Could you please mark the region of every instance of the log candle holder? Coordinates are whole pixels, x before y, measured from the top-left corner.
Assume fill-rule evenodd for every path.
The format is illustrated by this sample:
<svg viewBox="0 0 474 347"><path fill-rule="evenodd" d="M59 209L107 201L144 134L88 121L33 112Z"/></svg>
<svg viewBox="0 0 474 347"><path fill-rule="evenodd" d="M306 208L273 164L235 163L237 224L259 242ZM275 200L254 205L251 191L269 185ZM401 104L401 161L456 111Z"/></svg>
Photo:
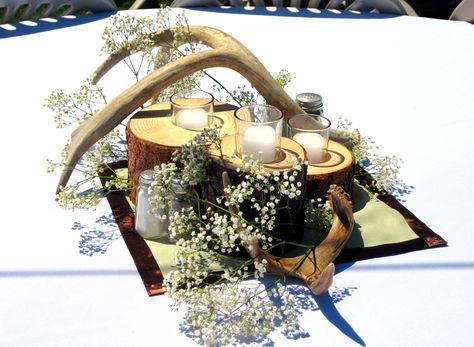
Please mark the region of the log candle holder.
<svg viewBox="0 0 474 347"><path fill-rule="evenodd" d="M317 164L308 165L307 184L307 196L315 199L320 198L324 201L331 185L334 184L340 187L352 197L354 180L354 172L355 158L352 152L345 146L341 143L329 140L328 145L328 152L329 158L324 162Z"/></svg>
<svg viewBox="0 0 474 347"><path fill-rule="evenodd" d="M170 102L162 102L150 106L136 113L129 121L126 127L126 131L128 146L128 171L131 188L130 197L131 201L135 202L135 191L141 171L154 168L154 166L169 162L174 151L195 137L198 131L185 129L173 124L171 117L171 107ZM221 134L230 134L234 132L233 110L236 108L231 105L215 102L211 125L222 125Z"/></svg>

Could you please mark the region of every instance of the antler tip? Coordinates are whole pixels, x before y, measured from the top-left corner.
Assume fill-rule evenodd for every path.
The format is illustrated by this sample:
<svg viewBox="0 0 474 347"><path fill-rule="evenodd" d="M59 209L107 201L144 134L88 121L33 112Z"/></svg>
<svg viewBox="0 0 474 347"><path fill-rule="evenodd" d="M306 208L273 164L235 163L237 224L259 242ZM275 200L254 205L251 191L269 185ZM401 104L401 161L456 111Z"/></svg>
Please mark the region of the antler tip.
<svg viewBox="0 0 474 347"><path fill-rule="evenodd" d="M323 270L319 279L311 284L310 289L314 295L320 295L326 293L332 284L333 283L333 279L335 272L335 267L334 263L329 263L324 270Z"/></svg>
<svg viewBox="0 0 474 347"><path fill-rule="evenodd" d="M347 201L348 205L352 205L351 199L349 194L341 187L335 184L331 184L328 190L328 199L331 199L335 197L339 198L340 200Z"/></svg>

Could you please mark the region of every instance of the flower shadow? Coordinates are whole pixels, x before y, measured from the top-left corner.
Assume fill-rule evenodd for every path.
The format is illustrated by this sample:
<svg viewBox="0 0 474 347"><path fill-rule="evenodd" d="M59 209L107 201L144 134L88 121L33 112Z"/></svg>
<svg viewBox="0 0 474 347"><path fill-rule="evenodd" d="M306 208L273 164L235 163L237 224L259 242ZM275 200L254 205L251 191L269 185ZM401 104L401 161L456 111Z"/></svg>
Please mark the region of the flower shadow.
<svg viewBox="0 0 474 347"><path fill-rule="evenodd" d="M82 231L79 241L79 253L90 257L97 254L105 254L111 244L122 237L118 229L114 218L112 214L106 216L104 215L97 218L93 227L77 222L73 223L72 230L77 230Z"/></svg>
<svg viewBox="0 0 474 347"><path fill-rule="evenodd" d="M331 287L328 293L315 297L309 289L296 279L288 278L286 281L286 287L294 299L294 304L292 307L293 313L298 317L306 313L319 311L336 327L347 336L360 345L365 346L364 341L357 334L347 321L341 316L335 307L335 305L353 294L357 287L347 287L335 286ZM288 331L283 328L285 320L287 317L284 315L275 320L275 327L289 340L293 340L306 339L311 337L310 332L306 331L303 327L297 326L295 330ZM265 296L269 298L275 306L280 307L285 304L281 298L270 295L270 290L275 286L275 276L269 276L259 281L252 281L247 284L258 287L264 287ZM252 338L238 338L232 343L245 346L274 346L275 343L268 334L263 334ZM189 338L196 341L199 340L193 328L190 324L184 322L180 324L180 331Z"/></svg>

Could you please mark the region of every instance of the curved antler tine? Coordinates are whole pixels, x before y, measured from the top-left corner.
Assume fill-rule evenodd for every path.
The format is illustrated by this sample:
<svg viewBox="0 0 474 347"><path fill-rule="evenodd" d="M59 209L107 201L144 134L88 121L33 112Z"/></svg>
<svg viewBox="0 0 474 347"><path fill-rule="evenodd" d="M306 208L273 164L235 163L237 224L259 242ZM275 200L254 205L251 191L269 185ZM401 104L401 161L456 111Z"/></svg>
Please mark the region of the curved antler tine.
<svg viewBox="0 0 474 347"><path fill-rule="evenodd" d="M340 221L345 229L350 230L353 228L354 222L352 207L352 205L349 194L340 187L336 185L331 185L328 192L328 197L332 207L333 211L333 224L338 221Z"/></svg>
<svg viewBox="0 0 474 347"><path fill-rule="evenodd" d="M225 45L225 41L221 40L218 34L223 33L218 30L209 30L214 28L202 26L189 26L190 39L190 43L201 43L212 48L217 48ZM111 69L121 61L132 54L126 47L122 47L113 53L97 68L93 75L92 83L95 84ZM173 33L173 29L168 29L156 33L152 33L145 35L130 42L129 46L133 47L135 42L144 40L148 40L152 42L154 46L160 46L169 47L171 42L174 40Z"/></svg>
<svg viewBox="0 0 474 347"><path fill-rule="evenodd" d="M131 52L125 47L124 47L109 55L106 59L95 71L92 78L92 84L97 84L103 76L122 60L133 54L133 52ZM173 39L173 35L171 30L165 30L160 32L147 35L138 39L134 40L129 46L133 46L133 42L145 39L151 39L155 46L164 46L169 44Z"/></svg>

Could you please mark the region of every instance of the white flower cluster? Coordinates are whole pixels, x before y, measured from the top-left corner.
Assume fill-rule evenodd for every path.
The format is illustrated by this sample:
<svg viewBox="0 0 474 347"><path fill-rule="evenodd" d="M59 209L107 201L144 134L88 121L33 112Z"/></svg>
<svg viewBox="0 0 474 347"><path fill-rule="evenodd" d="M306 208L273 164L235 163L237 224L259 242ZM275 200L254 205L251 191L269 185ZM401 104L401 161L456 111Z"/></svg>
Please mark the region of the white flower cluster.
<svg viewBox="0 0 474 347"><path fill-rule="evenodd" d="M85 153L78 164L76 171L80 172L79 180L67 187L61 189L57 199L61 207L72 209L79 208L93 208L106 191L123 188L127 189L127 181L116 177L111 178L104 190L99 182L95 179L101 171L104 164L126 158L126 151L124 135L120 130L114 130L101 139ZM101 107L107 102L102 89L92 84L90 76L82 84L78 92L68 94L61 90L52 93L45 101L45 106L51 109L55 114L56 127L61 128L75 124L80 124L92 116ZM69 145L65 145L61 153L61 158L59 162L48 160L47 172L52 172L56 169L65 165Z"/></svg>
<svg viewBox="0 0 474 347"><path fill-rule="evenodd" d="M124 61L137 80L142 72L148 73L182 57L200 50L202 45L191 43L188 22L184 14L178 14L175 18L174 27L164 41L157 33L172 28L169 8L160 8L155 18L134 16L121 14L111 17L110 23L105 29L102 36L103 42L102 53L114 55L118 53L125 56ZM204 72L197 72L178 81L161 92L157 98L158 102L165 100L178 91L199 88L200 79L204 76ZM158 48L158 43L162 48Z"/></svg>
<svg viewBox="0 0 474 347"><path fill-rule="evenodd" d="M159 30L157 22L151 18L142 16L143 17L128 15L117 15L111 17L109 23L104 30L102 35L103 45L100 51L105 54L113 54L120 50L124 50L130 54L136 53L142 51L148 51L148 49L154 45L152 38L148 35Z"/></svg>
<svg viewBox="0 0 474 347"><path fill-rule="evenodd" d="M176 212L173 216L170 216L170 236L177 241L178 249L175 256L177 269L171 272L167 278L167 288L170 293L181 290L183 287L188 289L201 284L208 277L211 266L217 259L217 255L213 253L208 253L206 237L206 232L202 229L200 219L192 208L181 213Z"/></svg>
<svg viewBox="0 0 474 347"><path fill-rule="evenodd" d="M220 127L206 128L193 139L174 152L170 162L155 166L153 181L149 189L149 200L152 207L152 213L158 216L160 210L167 207L170 203L171 191L171 181L180 173L182 180L193 186L208 180L208 166L210 162L209 152L207 148L210 143L220 146L220 137L219 135Z"/></svg>
<svg viewBox="0 0 474 347"><path fill-rule="evenodd" d="M57 128L62 128L69 125L81 124L85 120L92 116L99 109L104 106L107 102L103 89L91 83L92 77L90 76L83 81L79 88L79 91L69 94L64 92L63 90L53 91L45 101L44 106L52 110L55 115L54 121Z"/></svg>
<svg viewBox="0 0 474 347"><path fill-rule="evenodd" d="M291 170L267 172L260 162L251 160L245 156L242 175L244 179L239 184L225 188L226 198L219 199L217 204L203 200L209 207L204 215L200 216L192 209L184 210L171 216L169 229L179 248L176 254L176 269L170 272L166 279L167 292L173 300L175 309L184 304L187 310L186 321L195 330L197 339L208 345L218 345L234 342L241 338L261 338L279 326L292 330L297 324L297 317L292 307L294 300L281 284L268 291L267 296L262 296L259 292L242 286L241 281L252 275L257 279L265 276L267 264L266 259L237 258L229 256L245 247L249 248L256 239L263 249L273 247L274 236L270 233L275 226L278 209L288 209L287 200L298 198L301 194L301 188L295 178L302 168L296 160ZM249 220L242 210L247 205L255 212L253 220ZM277 240L280 245L284 240Z"/></svg>
<svg viewBox="0 0 474 347"><path fill-rule="evenodd" d="M409 191L412 187L408 185L401 179L398 176L403 160L400 158L395 156L372 154L367 160L365 168L371 175L374 180L372 188L373 188L378 192L384 191L390 194Z"/></svg>
<svg viewBox="0 0 474 347"><path fill-rule="evenodd" d="M398 193L403 194L408 192L413 188L398 177L401 166L403 162L402 158L392 155L379 155L376 151L380 149L372 138L361 137L359 141L353 142L351 148L357 163L369 173L373 177L373 182L371 186L366 187L372 190L375 190L376 194L386 192L390 194ZM353 125L350 121L346 119L339 118L337 129L336 133L340 134L348 130ZM355 179L363 178L362 174L356 173Z"/></svg>
<svg viewBox="0 0 474 347"><path fill-rule="evenodd" d="M295 158L292 169L286 169L282 171L276 171L270 172L266 171L260 161L255 161L244 155L242 160L243 164L242 168L245 179L237 185L226 188L225 191L228 197L226 205L232 205L237 207L239 212L244 205L249 205L257 213L253 221L244 227L248 233L247 239L254 235L253 231L258 231L257 237L263 241L272 241L268 231L272 231L275 227L276 215L278 209L288 208L288 199L298 199L302 194L301 189L302 183L297 181L296 178L302 169L300 164Z"/></svg>
<svg viewBox="0 0 474 347"><path fill-rule="evenodd" d="M296 308L297 305L295 296L291 294L286 286L282 285L282 282L277 282L271 290L271 297L280 302L279 307L277 318L281 324L281 328L283 329L284 333L291 333L296 331L299 327Z"/></svg>
<svg viewBox="0 0 474 347"><path fill-rule="evenodd" d="M169 163L155 166L153 180L148 189L149 199L150 205L153 207L151 212L157 216L159 216L161 211L168 208L171 190L171 181L176 175L178 171L177 166L171 162Z"/></svg>
<svg viewBox="0 0 474 347"><path fill-rule="evenodd" d="M82 182L75 182L65 187L61 187L60 190L56 196L56 200L59 206L63 208L72 210L77 209L93 209L101 198L101 194L99 190L94 190L88 193L84 193L82 187Z"/></svg>
<svg viewBox="0 0 474 347"><path fill-rule="evenodd" d="M202 142L198 139L196 139L202 135L198 135L195 139L182 146L173 154L172 160L176 163L182 163L181 175L183 180L187 182L191 185L195 185L208 179L207 168L210 160L206 145L206 142Z"/></svg>
<svg viewBox="0 0 474 347"><path fill-rule="evenodd" d="M78 209L95 209L99 201L107 194L116 191L123 191L128 189L128 179L116 175L108 176L108 180L104 186L99 182L95 178L105 170L106 166L97 163L93 166L94 169L85 170L81 172L83 179L71 183L65 187L61 187L55 199L60 207L71 210Z"/></svg>
<svg viewBox="0 0 474 347"><path fill-rule="evenodd" d="M256 279L261 278L263 278L266 272L267 267L268 263L266 259L261 260L263 261L254 262L255 269L254 276Z"/></svg>
<svg viewBox="0 0 474 347"><path fill-rule="evenodd" d="M213 286L206 286L197 288L190 293L185 294L188 307L185 318L186 323L192 328L196 338L202 343L209 346L221 346L249 340L258 341L263 341L267 335L275 329L275 325L280 325L285 331L292 331L298 328L298 323L294 312L291 308L294 303L291 296L280 283L267 293L258 286L245 286L232 282L228 282ZM180 302L184 297L180 295L174 302Z"/></svg>
<svg viewBox="0 0 474 347"><path fill-rule="evenodd" d="M104 176L103 172L107 168L113 172L105 163L113 162L117 160L124 159L126 152L125 148L121 142L121 134L117 131L113 131L100 140L85 153L75 169L77 180L65 187L61 187L59 192L56 197L56 200L61 207L72 210L77 209L94 209L102 197L111 192L128 189L128 179L114 174L108 176L108 180L104 187L97 178ZM65 166L68 148L66 144L61 153L61 158L59 162L48 160L48 166L47 171L52 172L57 168Z"/></svg>

